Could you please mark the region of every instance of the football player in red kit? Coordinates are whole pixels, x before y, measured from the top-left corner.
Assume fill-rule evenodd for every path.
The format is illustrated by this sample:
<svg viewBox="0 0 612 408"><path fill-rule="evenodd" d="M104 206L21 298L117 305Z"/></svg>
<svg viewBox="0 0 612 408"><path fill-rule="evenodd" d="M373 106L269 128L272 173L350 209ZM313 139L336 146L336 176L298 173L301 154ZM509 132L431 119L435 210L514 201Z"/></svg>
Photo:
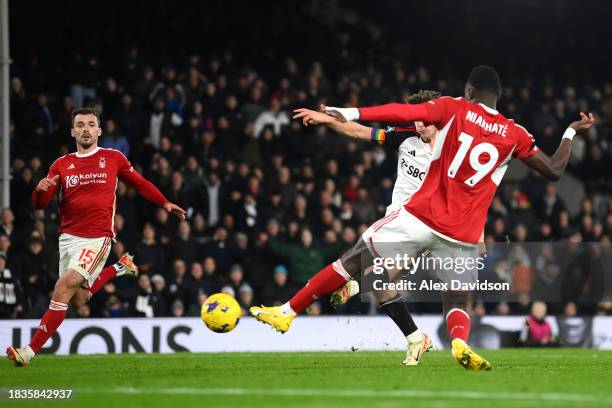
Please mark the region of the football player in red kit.
<svg viewBox="0 0 612 408"><path fill-rule="evenodd" d="M116 190L119 179L134 188L147 200L165 209L183 220L186 212L176 205L169 202L156 187L136 172L126 157L117 150L100 148L97 144L102 132L99 115L93 109L81 108L73 110L71 135L76 139L77 152L58 158L52 165L46 177L39 182L32 194L33 206L39 210L47 206L56 192L60 190L60 206L61 224L59 228L59 271L60 277L55 285L50 304L28 346L21 348L7 347L7 355L16 366L27 366L33 357L54 334L65 318L68 306L78 307L84 304L111 279L124 274L136 276L138 271L129 254L123 255L117 264L103 268L111 248L111 243L116 234L113 222L116 208Z"/></svg>
<svg viewBox="0 0 612 408"><path fill-rule="evenodd" d="M519 158L528 166L554 182L560 179L570 157L572 137L585 132L594 124L594 116L581 113L581 120L571 123L563 135L559 148L551 157L539 150L533 137L522 127L495 110L501 92L501 84L497 72L489 66L479 66L472 71L467 81L463 98L442 97L420 104L390 104L366 108L341 108L327 107L325 112L346 121L357 120L399 123L418 121L435 125L439 131L431 162L421 186L401 208L371 226L362 236L351 256L342 257L319 272L288 302L282 306L251 308L251 312L257 319L285 332L297 314L319 297L328 295L344 285L345 281L360 274L364 257L377 258L393 258L397 253L397 246L384 245L390 243L406 243L416 245L418 251L429 251L430 256L441 259L450 258L459 261L474 260L477 256L476 246L484 227L488 207L512 159ZM465 293L449 292L444 293L447 329L452 342L452 354L458 363L469 370L490 370L491 364L472 350L467 344L470 328L470 318L465 309ZM457 271L441 268L435 272L441 281L448 283ZM478 278L475 267L460 276L468 282Z"/></svg>

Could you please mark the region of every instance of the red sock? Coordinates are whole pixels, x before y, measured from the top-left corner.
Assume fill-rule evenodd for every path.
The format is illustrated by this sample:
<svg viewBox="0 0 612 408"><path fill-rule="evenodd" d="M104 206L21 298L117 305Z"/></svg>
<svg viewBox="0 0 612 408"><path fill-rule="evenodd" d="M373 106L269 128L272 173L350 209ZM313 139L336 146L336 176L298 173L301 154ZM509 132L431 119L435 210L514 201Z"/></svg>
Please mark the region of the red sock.
<svg viewBox="0 0 612 408"><path fill-rule="evenodd" d="M350 276L341 264L339 259L332 264L326 266L309 280L307 284L292 297L289 302L292 309L298 314L304 310L320 297L329 295L345 284L347 280L350 280Z"/></svg>
<svg viewBox="0 0 612 408"><path fill-rule="evenodd" d="M96 293L109 281L115 278L117 274L117 272L113 265L110 265L102 270L100 274L96 280L93 284L89 289L92 294Z"/></svg>
<svg viewBox="0 0 612 408"><path fill-rule="evenodd" d="M446 317L447 328L451 341L457 338L462 339L466 344L469 337L470 329L471 324L469 315L463 309L454 308L449 311Z"/></svg>
<svg viewBox="0 0 612 408"><path fill-rule="evenodd" d="M44 315L38 328L31 340L29 345L34 352L38 353L47 340L54 334L63 321L66 315L68 305L63 303L57 302L51 300L48 311Z"/></svg>

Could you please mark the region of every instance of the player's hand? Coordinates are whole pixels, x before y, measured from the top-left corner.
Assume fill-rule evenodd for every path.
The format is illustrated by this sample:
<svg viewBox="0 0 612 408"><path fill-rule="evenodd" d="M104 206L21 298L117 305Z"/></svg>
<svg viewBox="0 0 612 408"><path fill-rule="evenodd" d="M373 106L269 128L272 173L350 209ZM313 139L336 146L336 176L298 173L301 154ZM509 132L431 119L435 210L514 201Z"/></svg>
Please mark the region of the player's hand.
<svg viewBox="0 0 612 408"><path fill-rule="evenodd" d="M36 187L36 191L41 192L46 192L49 188L49 187L53 185L53 186L57 185L57 182L59 178L59 175L55 175L54 177L50 178L47 177L40 180L40 181Z"/></svg>
<svg viewBox="0 0 612 408"><path fill-rule="evenodd" d="M588 116L584 113L580 111L581 120L573 122L568 126L575 130L577 134L583 134L587 132L591 128L595 121L593 114L591 112Z"/></svg>
<svg viewBox="0 0 612 408"><path fill-rule="evenodd" d="M324 113L304 108L294 109L295 116L294 114L293 119L301 119L304 125L304 126L320 124L328 124L337 120L333 117Z"/></svg>
<svg viewBox="0 0 612 408"><path fill-rule="evenodd" d="M164 204L164 208L167 212L171 213L181 220L181 221L185 220L186 216L186 211L184 210L180 207L172 203L168 202L168 203Z"/></svg>
<svg viewBox="0 0 612 408"><path fill-rule="evenodd" d="M482 242L478 242L478 248L479 256L482 257L486 257L487 255L487 248L485 242L481 241Z"/></svg>

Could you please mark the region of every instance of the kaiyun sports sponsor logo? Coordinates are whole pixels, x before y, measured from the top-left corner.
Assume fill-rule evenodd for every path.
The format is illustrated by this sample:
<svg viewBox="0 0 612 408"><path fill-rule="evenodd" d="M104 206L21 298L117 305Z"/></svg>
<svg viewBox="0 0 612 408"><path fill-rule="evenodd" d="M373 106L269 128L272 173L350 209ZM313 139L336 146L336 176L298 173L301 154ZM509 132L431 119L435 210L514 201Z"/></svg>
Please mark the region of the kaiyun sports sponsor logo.
<svg viewBox="0 0 612 408"><path fill-rule="evenodd" d="M98 172L94 173L89 173L74 175L64 176L66 189L67 188L75 187L79 185L98 184L106 184L108 176L106 172Z"/></svg>

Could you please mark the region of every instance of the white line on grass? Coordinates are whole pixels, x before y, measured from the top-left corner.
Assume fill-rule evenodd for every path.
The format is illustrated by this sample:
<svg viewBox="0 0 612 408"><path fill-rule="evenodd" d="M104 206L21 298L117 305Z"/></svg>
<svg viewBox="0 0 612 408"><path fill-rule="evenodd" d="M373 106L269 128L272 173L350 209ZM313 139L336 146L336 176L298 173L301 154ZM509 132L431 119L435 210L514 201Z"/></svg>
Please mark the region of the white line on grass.
<svg viewBox="0 0 612 408"><path fill-rule="evenodd" d="M151 388L116 387L104 389L85 388L76 390L81 393L92 394L124 394L147 395L155 394L162 395L213 395L236 396L255 396L332 397L396 398L408 398L469 399L520 400L537 401L555 401L592 403L612 405L612 398L608 397L584 394L546 393L514 392L500 392L411 390L351 390L329 389L285 389L281 388L273 389L241 388Z"/></svg>

